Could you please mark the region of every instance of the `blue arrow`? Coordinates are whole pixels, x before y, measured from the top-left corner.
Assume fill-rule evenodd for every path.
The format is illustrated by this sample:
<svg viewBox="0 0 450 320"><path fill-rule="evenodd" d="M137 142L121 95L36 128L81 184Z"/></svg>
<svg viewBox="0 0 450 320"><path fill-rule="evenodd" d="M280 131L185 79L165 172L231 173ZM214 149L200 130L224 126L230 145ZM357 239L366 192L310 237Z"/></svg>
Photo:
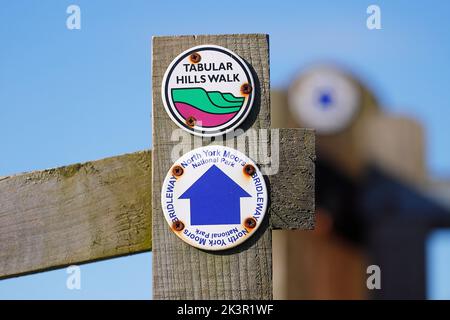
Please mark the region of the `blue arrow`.
<svg viewBox="0 0 450 320"><path fill-rule="evenodd" d="M208 225L231 224L241 224L240 211L240 197L252 197L249 194L215 165L213 165L178 198L180 199L190 199L191 225Z"/></svg>

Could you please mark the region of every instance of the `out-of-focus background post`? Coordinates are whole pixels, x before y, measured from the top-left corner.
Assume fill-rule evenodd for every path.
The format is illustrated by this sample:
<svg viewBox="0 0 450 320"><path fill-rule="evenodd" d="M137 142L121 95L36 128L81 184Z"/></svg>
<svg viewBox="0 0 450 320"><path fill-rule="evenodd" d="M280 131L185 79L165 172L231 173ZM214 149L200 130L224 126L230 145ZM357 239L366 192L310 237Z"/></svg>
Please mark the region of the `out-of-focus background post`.
<svg viewBox="0 0 450 320"><path fill-rule="evenodd" d="M370 91L361 81L339 66L326 64L313 66L299 74L287 89L273 91L272 98L273 127L311 127L317 129L317 163L316 170L317 200L316 207L317 223L315 231L278 231L274 233L274 261L281 261L275 267L275 297L281 299L335 299L402 298L427 299L427 283L434 280L427 274L436 262L429 254L433 249L428 243L435 233L443 233L441 229L450 228L450 208L447 203L449 182L429 177L427 171L424 129L419 122L407 116L394 116L385 111L379 103L375 93ZM374 265L380 279L369 279L374 269ZM369 282L373 284L378 281L374 289ZM450 242L445 245L450 251Z"/></svg>

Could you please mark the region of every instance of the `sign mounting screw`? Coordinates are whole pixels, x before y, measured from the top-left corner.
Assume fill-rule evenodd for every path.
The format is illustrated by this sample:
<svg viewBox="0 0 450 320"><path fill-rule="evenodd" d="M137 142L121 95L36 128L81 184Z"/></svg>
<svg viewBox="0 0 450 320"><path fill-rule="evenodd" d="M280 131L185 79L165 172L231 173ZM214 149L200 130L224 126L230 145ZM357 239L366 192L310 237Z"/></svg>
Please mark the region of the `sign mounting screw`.
<svg viewBox="0 0 450 320"><path fill-rule="evenodd" d="M173 167L172 172L173 176L178 177L182 175L183 175L184 171L184 170L181 166L177 165Z"/></svg>
<svg viewBox="0 0 450 320"><path fill-rule="evenodd" d="M186 120L186 124L190 127L194 127L196 124L196 119L192 116L188 117Z"/></svg>
<svg viewBox="0 0 450 320"><path fill-rule="evenodd" d="M256 223L257 224L255 219L251 217L247 218L244 222L245 227L246 227L250 229L252 229L256 227Z"/></svg>
<svg viewBox="0 0 450 320"><path fill-rule="evenodd" d="M183 222L180 221L180 220L176 220L178 221L173 222L173 226L172 226L175 231L181 231L183 230L185 226L184 226Z"/></svg>
<svg viewBox="0 0 450 320"><path fill-rule="evenodd" d="M240 90L242 94L246 94L246 95L251 93L252 91L252 86L250 84L246 83L245 83L241 86Z"/></svg>
<svg viewBox="0 0 450 320"><path fill-rule="evenodd" d="M201 61L201 57L199 53L195 52L191 54L189 58L192 63L197 63Z"/></svg>
<svg viewBox="0 0 450 320"><path fill-rule="evenodd" d="M256 170L254 166L250 164L246 164L248 165L245 165L243 169L244 173L250 176L254 176L252 175L255 174Z"/></svg>

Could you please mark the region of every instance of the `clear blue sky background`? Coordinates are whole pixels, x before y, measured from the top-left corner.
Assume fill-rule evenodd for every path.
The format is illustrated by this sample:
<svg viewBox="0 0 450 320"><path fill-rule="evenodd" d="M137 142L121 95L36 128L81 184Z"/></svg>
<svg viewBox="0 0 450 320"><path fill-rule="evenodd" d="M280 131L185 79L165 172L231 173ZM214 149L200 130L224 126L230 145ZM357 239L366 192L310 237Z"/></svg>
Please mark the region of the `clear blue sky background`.
<svg viewBox="0 0 450 320"><path fill-rule="evenodd" d="M445 229L441 230L436 230L435 232L431 233L426 244L427 251L426 276L428 280L427 287L427 292L429 299L450 299L450 278L448 274L449 272L450 258L450 231Z"/></svg>
<svg viewBox="0 0 450 320"><path fill-rule="evenodd" d="M152 35L247 33L270 33L271 51L271 78L273 87L285 87L304 66L321 61L334 61L347 66L373 89L390 113L411 115L421 120L427 131L427 154L430 172L435 176L450 176L450 154L448 150L450 109L449 89L450 79L450 21L447 17L450 7L449 1L308 1L246 1L198 2L194 5L185 2L132 0L122 1L62 1L2 0L0 7L0 176L15 173L58 166L151 148L151 39ZM151 298L151 253L123 258L82 266L82 291L70 291L65 288L66 274L64 269L0 282L0 298ZM369 4L378 4L382 11L382 30L369 31L366 27L366 9ZM70 3L81 6L82 29L71 31L66 28L66 8Z"/></svg>

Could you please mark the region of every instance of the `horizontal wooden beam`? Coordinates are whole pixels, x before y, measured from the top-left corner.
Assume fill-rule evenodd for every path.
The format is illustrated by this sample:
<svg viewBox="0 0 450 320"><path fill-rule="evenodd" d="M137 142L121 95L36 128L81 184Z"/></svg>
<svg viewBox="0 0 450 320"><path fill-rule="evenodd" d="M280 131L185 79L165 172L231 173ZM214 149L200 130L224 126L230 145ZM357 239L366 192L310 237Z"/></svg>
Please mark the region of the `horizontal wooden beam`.
<svg viewBox="0 0 450 320"><path fill-rule="evenodd" d="M143 151L135 153L53 169L0 178L0 279L72 265L152 250L151 169L151 151ZM300 129L291 131L280 129L280 143L289 146L280 156L280 174L269 177L270 183L281 187L272 191L271 228L289 228L312 229L314 221L314 178L310 173L314 171L314 136L312 131ZM292 196L290 202L277 201L286 192ZM302 183L292 183L298 180Z"/></svg>
<svg viewBox="0 0 450 320"><path fill-rule="evenodd" d="M91 162L8 177L0 177L0 278L3 278L75 264L151 250L152 246L151 231L151 151L144 151Z"/></svg>
<svg viewBox="0 0 450 320"><path fill-rule="evenodd" d="M315 134L313 130L309 129L279 129L279 143L280 147L279 158L279 170L277 174L268 176L270 183L272 187L270 193L270 224L272 229L290 229L313 230L315 225Z"/></svg>

